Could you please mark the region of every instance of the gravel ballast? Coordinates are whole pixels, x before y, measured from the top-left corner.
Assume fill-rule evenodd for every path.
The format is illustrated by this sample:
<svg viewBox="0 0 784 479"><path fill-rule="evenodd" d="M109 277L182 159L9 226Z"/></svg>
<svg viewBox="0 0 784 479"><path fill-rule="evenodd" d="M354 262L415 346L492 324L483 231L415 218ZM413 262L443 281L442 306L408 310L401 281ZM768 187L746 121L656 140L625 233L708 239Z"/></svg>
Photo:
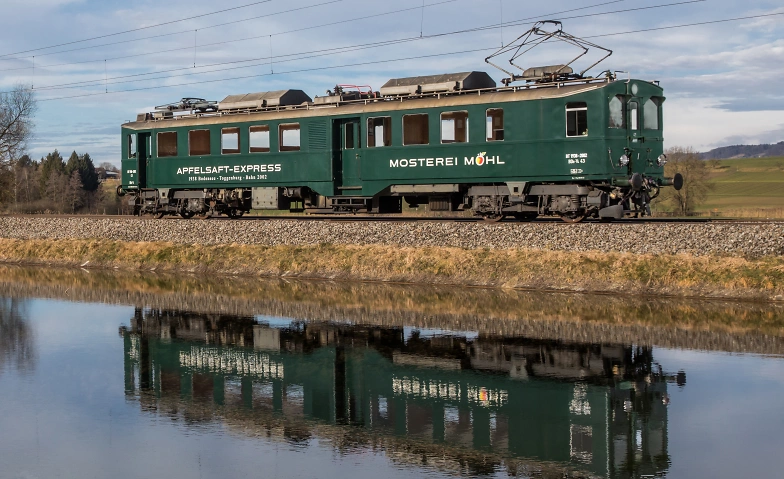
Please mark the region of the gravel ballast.
<svg viewBox="0 0 784 479"><path fill-rule="evenodd" d="M0 217L0 237L12 239L102 239L133 242L165 242L208 245L227 244L245 244L270 246L331 244L340 245L377 245L411 247L452 247L470 249L541 249L557 251L592 251L649 254L731 255L752 258L784 255L784 223L686 223L609 224L589 223L570 225L551 223L503 223L495 224L439 222L376 222L268 220L196 220L117 218Z"/></svg>

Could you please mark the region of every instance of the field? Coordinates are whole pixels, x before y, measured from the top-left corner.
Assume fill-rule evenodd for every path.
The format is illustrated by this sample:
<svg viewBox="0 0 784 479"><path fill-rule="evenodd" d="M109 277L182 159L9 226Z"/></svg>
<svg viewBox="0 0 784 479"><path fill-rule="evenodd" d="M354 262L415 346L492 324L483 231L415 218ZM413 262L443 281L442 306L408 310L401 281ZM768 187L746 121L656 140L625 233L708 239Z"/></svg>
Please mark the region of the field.
<svg viewBox="0 0 784 479"><path fill-rule="evenodd" d="M701 215L713 215L727 217L784 218L784 157L773 157L769 158L757 158L714 160L709 161L710 180L714 185L705 202L698 206L697 213Z"/></svg>

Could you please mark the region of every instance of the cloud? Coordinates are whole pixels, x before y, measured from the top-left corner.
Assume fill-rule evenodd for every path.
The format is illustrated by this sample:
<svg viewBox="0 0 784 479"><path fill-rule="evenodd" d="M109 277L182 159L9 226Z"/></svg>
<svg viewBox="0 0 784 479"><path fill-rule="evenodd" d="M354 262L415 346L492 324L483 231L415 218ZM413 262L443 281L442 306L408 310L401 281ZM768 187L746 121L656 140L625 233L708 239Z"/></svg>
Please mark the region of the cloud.
<svg viewBox="0 0 784 479"><path fill-rule="evenodd" d="M426 36L528 18L550 18L634 8L639 5L626 2L560 15L551 14L585 5L559 0L533 6L522 2L490 0L459 0L421 10L421 0L400 0L392 4L369 5L365 0L344 0L338 3L279 14L284 11L313 5L312 0L273 1L239 10L27 54L14 61L0 61L0 70L37 66L21 70L6 71L0 79L0 88L19 82L37 85L39 98L79 97L40 103L36 148L86 141L78 150L96 149L106 162L119 155L119 135L108 132L152 105L169 103L187 95L219 100L228 94L299 87L314 97L337 83L368 83L377 88L390 78L469 70L487 70L497 81L504 75L484 63L487 52L439 55L487 47L493 48L522 34L530 24L431 38ZM744 136L778 131L774 111L784 109L779 85L784 74L784 16L591 39L615 51L612 57L598 67L631 71L635 77L661 80L668 100L664 110L679 120L694 112L690 102L700 102L699 115L720 114L727 127L713 128L685 125L686 130L667 129L668 138L686 138L690 131L689 144L712 144L727 136L733 124ZM131 8L113 3L58 0L24 0L13 0L0 44L0 52L22 51L152 25L243 4L237 1L219 5L205 0L140 1ZM748 0L741 4L727 0L716 0L706 3L564 20L565 31L587 36L781 11L772 9L763 0ZM294 53L345 47L386 40L419 37L421 31L426 38L400 44L295 60L281 57ZM534 50L519 62L524 67L566 62L575 52L556 48ZM430 55L440 56L346 67L342 65ZM75 82L91 82L55 90L41 87ZM214 28L218 24L270 14L274 15ZM748 112L756 112L766 121L747 121ZM265 59L272 51L274 76ZM408 8L413 10L381 16L376 14ZM121 93L102 94L106 91L132 90ZM577 67L591 64L586 57Z"/></svg>

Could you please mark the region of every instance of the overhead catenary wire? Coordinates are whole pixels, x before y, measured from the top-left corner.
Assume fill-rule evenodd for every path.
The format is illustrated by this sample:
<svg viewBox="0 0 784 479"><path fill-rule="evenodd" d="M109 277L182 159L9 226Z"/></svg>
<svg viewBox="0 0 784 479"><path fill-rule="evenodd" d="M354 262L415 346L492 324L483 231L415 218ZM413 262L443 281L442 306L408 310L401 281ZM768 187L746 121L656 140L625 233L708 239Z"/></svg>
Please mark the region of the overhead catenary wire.
<svg viewBox="0 0 784 479"><path fill-rule="evenodd" d="M193 70L193 67L179 68L148 73L143 73L113 77L108 78L108 80L124 80L108 82L112 84L130 83L136 81L146 81L170 78L177 76L187 76L224 71L243 68L250 68L262 65L271 64L271 60L275 59L279 63L316 57L328 54L337 54L397 44L419 40L418 36L409 38L399 39L363 44L300 52L273 56L270 44L270 56L226 62L202 65L197 68L224 67L217 70L210 70L195 72L188 72L177 75L169 75L144 78L137 80L126 80L125 79L158 74ZM37 88L40 90L58 90L94 86L94 84L105 80L86 80L82 81ZM266 60L265 62L225 68L225 66L240 63L256 62ZM287 57L296 57L291 60Z"/></svg>
<svg viewBox="0 0 784 479"><path fill-rule="evenodd" d="M619 32L614 32L584 37L589 38L603 36L624 35L647 32L653 30L662 30L684 28L700 25L738 21L784 15L784 11L764 14L743 16L717 20L659 27L652 29L642 29ZM252 75L207 80L169 85L162 85L115 91L111 93L120 93L191 85L236 80L266 76L271 74L256 74ZM383 60L375 62L366 62L355 64L338 65L325 67L316 67L300 70L296 70L276 73L279 75L304 71L343 68L379 63L443 56L454 54L450 52L420 57L413 57L396 60ZM78 95L42 99L38 101L51 101L72 98L95 96L104 93L86 93ZM423 37L428 38L446 35L442 33ZM417 36L405 40L410 41L420 40ZM484 49L472 50L472 52L490 50ZM464 33L464 30L451 33ZM298 61L307 57L294 59ZM488 27L478 27L483 30ZM343 53L342 50L335 53Z"/></svg>
<svg viewBox="0 0 784 479"><path fill-rule="evenodd" d="M386 41L342 47L324 50L315 50L284 55L273 58L272 53L272 43L270 37L270 56L238 60L202 65L201 68L232 65L247 63L243 66L224 69L250 68L260 65L251 63L263 60L270 60L270 71L274 71L272 67L272 61L279 58L329 51L334 51L338 53L343 53L337 50L355 51L354 47L364 47L370 45L379 46L386 46L398 43L404 43L416 40L425 40L444 36L468 33L497 28L499 23L485 26L449 32L433 34L421 37L405 37ZM588 16L605 15L635 11L643 9L662 8L694 3L699 3L707 0L686 0L678 2L653 6L640 7L566 17L560 17L561 20L581 18ZM190 67L163 70L112 77L109 80L145 77L189 70L193 69ZM39 87L39 90L47 90L70 89L81 86L87 87L95 84L98 80L84 80L82 81ZM561 15L587 9L594 8L624 1L625 0L612 0L606 2L567 10L550 14L543 16ZM519 25L542 15L534 17L529 17L500 24L502 25ZM183 74L163 77L159 76L138 80L142 81L191 75L195 73L187 73ZM230 43L232 41L225 41L201 46ZM198 73L213 73L214 71L203 71ZM447 3L455 0L448 0L440 3ZM183 47L178 50L186 49L191 47ZM126 83L124 82L111 82L115 83ZM417 9L421 7L413 7Z"/></svg>
<svg viewBox="0 0 784 479"><path fill-rule="evenodd" d="M312 67L282 72L250 75L226 78L213 79L169 85L161 85L122 90L118 90L110 93L129 93L139 91L147 91L157 89L170 88L195 85L262 77L274 75L281 75L311 71L320 71L388 63L462 54L497 50L496 46L455 52L449 52L394 59L389 59L347 64L318 67ZM778 15L784 15L784 12L739 17L700 23L718 23L768 17ZM88 93L77 95L44 99L38 101L52 101L101 95L103 93ZM604 35L624 35L646 32L646 28L641 30L610 33ZM695 24L683 24L664 27L658 29L670 29L690 27Z"/></svg>
<svg viewBox="0 0 784 479"><path fill-rule="evenodd" d="M165 88L170 88L226 81L297 73L364 66L370 65L431 58L489 51L497 49L497 47L492 46L490 47L473 49L454 52L448 52L402 58L378 60L339 65L334 65L319 67L310 67L301 69L275 73L264 73L230 78L206 80L179 84L165 85L161 85L124 90L111 91L109 94L127 93L131 92ZM100 95L106 95L103 93L89 93L64 97L40 99L36 101L50 101L66 99L79 98Z"/></svg>
<svg viewBox="0 0 784 479"><path fill-rule="evenodd" d="M186 67L120 76L108 78L111 80L147 76L186 70L191 70L192 68ZM444 33L422 37L407 37L391 40L351 46L377 45L382 46L398 42L403 43L418 39L426 39L437 36L443 36ZM88 86L98 80L84 80L80 81L39 87L39 90L50 89L62 89L80 85ZM611 0L595 4L566 10L549 14L547 15L559 15L621 2L625 0ZM271 58L272 52L269 57L260 57L202 65L201 68L252 62ZM292 30L278 34L292 33L310 29L358 20L370 17L361 17L356 19L345 20ZM265 38L270 35L262 35L238 40L231 40L202 44L202 48L252 39ZM379 16L408 11L419 10L420 6L390 12L386 12L376 15ZM324 50L310 51L278 56L277 58L283 58L289 56L324 51ZM425 5L429 7L450 3L458 0L445 0L440 2ZM155 53L180 51L192 48L188 46L174 49L160 51ZM108 60L132 58L136 56L147 55L143 54L108 59ZM530 17L514 21L523 22L537 17ZM471 29L457 32L462 33L474 31ZM496 25L490 25L482 28L491 28ZM252 67L258 65L249 65L246 67ZM270 38L270 52L272 47Z"/></svg>
<svg viewBox="0 0 784 479"><path fill-rule="evenodd" d="M21 54L40 51L74 44L87 42L99 39L150 29L214 15L231 11L235 11L241 9L257 5L271 2L273 0L261 0L252 3L223 9L207 13L192 16L160 23L112 33L96 36L84 39L71 41L53 45L4 54L0 54L0 58L15 56ZM334 0L338 2L343 0Z"/></svg>
<svg viewBox="0 0 784 479"><path fill-rule="evenodd" d="M376 18L420 9L421 6L413 7L378 13L327 23L321 23L317 25L279 32L216 42L202 44L201 47L209 47L276 36L284 35L363 20L368 20ZM100 62L106 60L120 60L185 50L190 50L190 45L171 49L159 50L109 58L45 65L42 67L49 68ZM191 32L191 30L144 37L134 40L110 43L50 53L43 55L51 55L107 46L113 46L119 44L125 44L132 41L157 38ZM290 13L308 8L322 6L344 0L334 0L278 12L253 18L255 19ZM435 3L425 4L426 8L438 6L459 1L457 0L443 0ZM30 68L26 66L7 69L0 69L0 72L26 70ZM216 25L199 28L203 30L216 27ZM249 19L243 19L236 22L246 21ZM615 0L611 3L625 0Z"/></svg>

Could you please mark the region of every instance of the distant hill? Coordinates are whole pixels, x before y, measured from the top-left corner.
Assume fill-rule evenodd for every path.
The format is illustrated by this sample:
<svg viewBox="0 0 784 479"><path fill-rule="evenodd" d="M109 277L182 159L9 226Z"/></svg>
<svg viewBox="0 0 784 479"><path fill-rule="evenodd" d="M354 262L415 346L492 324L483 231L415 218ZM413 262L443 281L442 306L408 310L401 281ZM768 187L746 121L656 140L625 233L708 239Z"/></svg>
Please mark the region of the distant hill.
<svg viewBox="0 0 784 479"><path fill-rule="evenodd" d="M767 157L784 156L784 141L774 144L748 145L736 145L717 148L700 154L703 159L722 159L745 158L756 158Z"/></svg>

